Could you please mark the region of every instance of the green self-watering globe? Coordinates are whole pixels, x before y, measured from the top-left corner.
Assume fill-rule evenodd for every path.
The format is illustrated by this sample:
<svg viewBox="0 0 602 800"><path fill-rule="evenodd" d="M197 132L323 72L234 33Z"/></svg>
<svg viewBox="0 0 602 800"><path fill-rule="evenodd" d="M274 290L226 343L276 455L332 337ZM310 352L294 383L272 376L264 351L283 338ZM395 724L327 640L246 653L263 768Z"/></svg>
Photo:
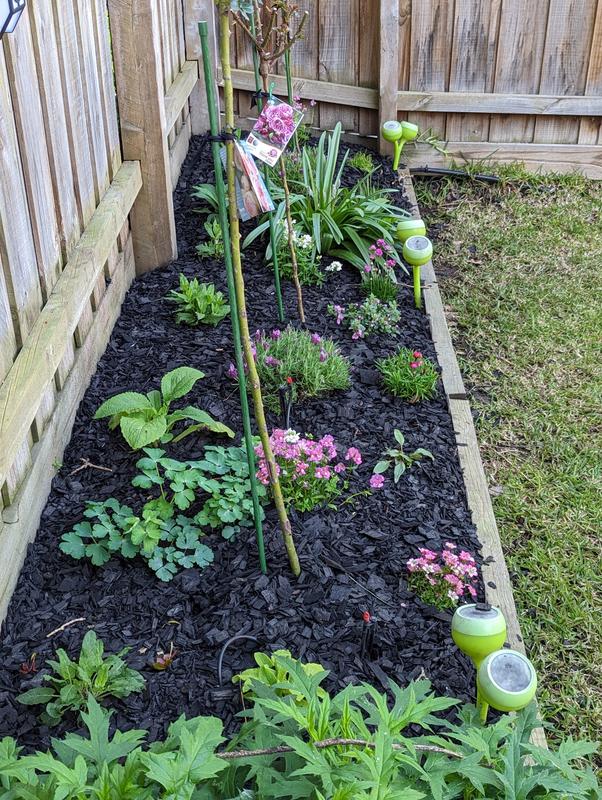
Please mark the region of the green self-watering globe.
<svg viewBox="0 0 602 800"><path fill-rule="evenodd" d="M413 275L414 297L416 307L421 309L421 267L432 259L433 249L431 241L425 235L412 235L404 242L403 249L403 257L405 261L413 267Z"/></svg>
<svg viewBox="0 0 602 800"><path fill-rule="evenodd" d="M519 652L507 649L500 649L488 655L482 662L477 672L477 705L479 709L481 721L486 723L489 707L504 712L516 712L526 707L534 698L537 686L537 677L534 667L526 656Z"/></svg>
<svg viewBox="0 0 602 800"><path fill-rule="evenodd" d="M452 637L458 648L470 658L478 669L486 656L502 648L506 639L507 629L505 618L499 608L494 607L487 603L475 603L461 606L456 610L452 619Z"/></svg>
<svg viewBox="0 0 602 800"><path fill-rule="evenodd" d="M419 130L418 126L409 122L399 122L395 120L390 120L383 123L381 130L381 135L386 141L394 144L394 149L393 170L397 171L401 154L404 144L408 141L414 140L418 136Z"/></svg>
<svg viewBox="0 0 602 800"><path fill-rule="evenodd" d="M426 236L426 226L422 219L403 219L398 224L396 230L396 237L401 243L405 243L411 236Z"/></svg>

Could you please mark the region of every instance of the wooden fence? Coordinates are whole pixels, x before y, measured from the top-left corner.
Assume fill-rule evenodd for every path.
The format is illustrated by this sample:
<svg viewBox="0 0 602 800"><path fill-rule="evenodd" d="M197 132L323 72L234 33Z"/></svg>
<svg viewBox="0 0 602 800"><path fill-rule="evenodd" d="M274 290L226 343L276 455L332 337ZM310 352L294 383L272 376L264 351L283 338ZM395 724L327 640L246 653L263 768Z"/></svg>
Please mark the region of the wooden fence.
<svg viewBox="0 0 602 800"><path fill-rule="evenodd" d="M310 118L314 127L326 129L340 119L348 131L375 138L381 121L397 117L415 122L424 130L430 128L447 143L450 154L470 158L520 159L530 166L564 170L578 167L593 177L602 178L602 0L298 0L300 9L310 12L305 37L295 48L292 60L297 94L319 101ZM254 88L249 46L239 31L236 36L236 67L233 84L239 91L239 114L242 119L248 116L249 94ZM441 158L431 149L407 147L410 159L438 163ZM276 91L285 91L284 81L276 80Z"/></svg>
<svg viewBox="0 0 602 800"><path fill-rule="evenodd" d="M171 261L177 252L171 195L192 135L206 129L206 111L198 78L197 23L209 14L210 0L30 0L14 33L3 37L0 48L0 620L5 612L29 542L35 535L54 472L69 437L78 406L117 319L125 293L135 274Z"/></svg>

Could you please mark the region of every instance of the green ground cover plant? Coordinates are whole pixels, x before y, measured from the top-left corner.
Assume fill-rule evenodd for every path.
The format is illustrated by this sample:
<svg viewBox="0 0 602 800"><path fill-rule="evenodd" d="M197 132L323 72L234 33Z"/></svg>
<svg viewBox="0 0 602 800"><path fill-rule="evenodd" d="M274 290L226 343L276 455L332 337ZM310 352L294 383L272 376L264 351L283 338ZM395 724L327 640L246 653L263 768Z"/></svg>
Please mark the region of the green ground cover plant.
<svg viewBox="0 0 602 800"><path fill-rule="evenodd" d="M159 495L145 503L138 515L114 498L99 502L87 502L84 514L85 519L62 536L60 550L76 559L88 558L96 566L104 566L116 553L126 558L142 557L161 581L170 581L179 570L193 567L202 569L214 561L213 550L200 539L209 531L220 530L223 537L230 540L242 527L251 527L253 523L253 507L245 448L207 446L202 460L181 462L165 456L165 450L145 448L145 456L136 463L139 473L132 481L133 486L146 490L158 490ZM177 512L189 510L195 501L203 502L200 510L191 518ZM258 486L260 501L265 500L267 493L263 486Z"/></svg>
<svg viewBox="0 0 602 800"><path fill-rule="evenodd" d="M360 150L353 154L348 161L349 166L361 172L368 174L372 173L376 169L372 155L366 151Z"/></svg>
<svg viewBox="0 0 602 800"><path fill-rule="evenodd" d="M160 390L152 390L145 395L138 392L126 392L111 397L97 409L93 419L101 419L109 417L109 429L119 428L124 438L133 450L138 450L150 444L158 442L165 443L171 441L177 442L186 436L203 429L234 438L234 432L227 426L213 419L207 412L192 406L170 412L170 407L172 402L183 397L190 392L198 380L205 376L201 371L190 367L180 367L162 376ZM172 433L172 429L179 421L191 421L195 423L176 436Z"/></svg>
<svg viewBox="0 0 602 800"><path fill-rule="evenodd" d="M345 307L335 304L330 304L327 308L328 313L335 318L337 325L344 323L352 332L352 339L355 340L366 337L374 336L380 333L389 334L394 334L402 315L395 300L381 301L377 296L370 294L362 304L352 303Z"/></svg>
<svg viewBox="0 0 602 800"><path fill-rule="evenodd" d="M438 379L438 374L433 363L419 352L408 348L402 348L395 354L376 363L382 375L385 389L394 395L412 403L427 399L431 399L435 396Z"/></svg>
<svg viewBox="0 0 602 800"><path fill-rule="evenodd" d="M582 762L596 749L594 744L567 739L557 750L548 751L528 743L532 730L540 724L533 706L513 717L505 715L487 727L481 727L474 707L459 708L456 724L443 721L437 714L458 705L457 700L433 695L429 681L415 681L404 689L392 682L387 695L366 684L351 686L331 697L322 685L328 673L317 665L303 665L281 651L242 675L248 705L240 731L233 741L225 742L221 721L214 717L180 718L171 724L165 741L145 744L146 730L110 733L110 715L91 697L82 716L86 732L52 740L52 750L24 756L16 741L8 736L0 742L0 781L5 797L71 800L94 798L198 800L301 798L312 800L405 800L506 797L515 800L594 798L600 791L594 775Z"/></svg>
<svg viewBox="0 0 602 800"><path fill-rule="evenodd" d="M321 256L317 254L314 241L311 235L303 233L294 227L295 220L293 220L293 243L296 249L297 267L299 282L303 285L322 285L325 279L321 266ZM293 272L287 235L288 226L285 219L282 219L277 227L278 242L277 247L278 263L281 277L292 279Z"/></svg>
<svg viewBox="0 0 602 800"><path fill-rule="evenodd" d="M207 241L198 244L196 250L200 258L215 258L220 259L224 257L224 245L223 236L219 221L214 215L205 222L203 226L208 237Z"/></svg>
<svg viewBox="0 0 602 800"><path fill-rule="evenodd" d="M435 244L436 262L455 346L476 415L477 432L525 639L529 644L529 654L543 679L538 695L543 716L564 734L597 736L602 728L602 617L599 612L602 568L600 533L602 529L602 364L600 359L602 276L602 184L575 175L535 176L514 165L497 170L502 182L494 187L469 181L416 182L416 190L424 218L441 224ZM480 163L474 171L492 171Z"/></svg>
<svg viewBox="0 0 602 800"><path fill-rule="evenodd" d="M193 326L201 323L215 326L230 313L230 307L221 291L217 291L214 284L199 283L198 279L188 280L184 274L179 275L179 290L171 290L167 296L168 300L176 305L175 315L176 323Z"/></svg>
<svg viewBox="0 0 602 800"><path fill-rule="evenodd" d="M79 712L86 709L90 697L99 700L108 697L124 698L133 693L140 693L146 684L140 673L128 667L122 657L129 651L126 647L117 654L104 656L104 645L94 631L88 631L83 640L78 660L73 662L64 649L58 649L56 655L58 660L48 660L47 665L52 668L52 673L43 677L44 682L49 685L32 688L17 697L18 701L25 705L45 705L45 709L40 716L41 722L52 726L58 724L64 715L70 712Z"/></svg>

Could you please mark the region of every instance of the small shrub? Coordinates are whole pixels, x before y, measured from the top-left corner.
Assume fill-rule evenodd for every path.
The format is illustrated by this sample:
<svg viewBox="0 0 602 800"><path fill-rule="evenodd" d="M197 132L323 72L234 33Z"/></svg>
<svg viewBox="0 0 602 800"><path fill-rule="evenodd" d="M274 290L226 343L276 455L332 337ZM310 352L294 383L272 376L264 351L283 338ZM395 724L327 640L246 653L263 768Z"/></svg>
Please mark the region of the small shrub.
<svg viewBox="0 0 602 800"><path fill-rule="evenodd" d="M293 242L296 253L299 282L303 285L320 285L325 281L320 265L321 257L317 255L313 238L308 234L304 234L294 227L293 219ZM288 228L287 222L283 219L279 224L280 228L277 247L278 263L281 276L289 279L293 278L292 264L287 236Z"/></svg>
<svg viewBox="0 0 602 800"><path fill-rule="evenodd" d="M348 448L344 458L340 458L333 437L327 435L318 440L308 437L303 438L294 430L275 429L270 438L271 447L276 460L281 488L285 502L299 511L309 511L320 505L331 503L344 489L339 478L362 463L361 453L354 447ZM269 485L269 472L262 445L258 444L255 451L259 460L257 476L264 486Z"/></svg>
<svg viewBox="0 0 602 800"><path fill-rule="evenodd" d="M129 648L125 648L115 655L103 657L104 649L103 642L97 638L94 631L88 631L83 639L78 662L72 661L63 649L57 650L58 661L50 660L46 662L53 670L53 674L43 676L44 681L50 685L33 688L18 696L16 700L25 705L45 705L46 707L40 718L43 723L53 726L59 723L63 715L71 711L78 712L86 708L90 697L98 700L109 696L124 698L133 693L142 692L145 682L139 672L128 667L122 656L128 652Z"/></svg>
<svg viewBox="0 0 602 800"><path fill-rule="evenodd" d="M377 476L387 472L392 465L394 468L394 482L397 483L405 472L412 467L415 462L425 458L429 458L434 461L433 453L423 448L418 448L411 453L405 453L403 449L405 442L405 438L401 430L395 429L394 434L395 439L399 446L398 448L390 448L383 452L384 459L379 461L374 467L373 474ZM374 488L381 488L382 482L378 481L379 486Z"/></svg>
<svg viewBox="0 0 602 800"><path fill-rule="evenodd" d="M268 335L263 331L257 331L254 337L254 351L256 365L268 405L272 408L278 408L278 389L290 378L293 386L293 397L295 401L320 395L331 391L349 388L349 364L333 341L322 337L318 334L287 327L284 331L274 330ZM231 363L228 373L232 378L237 379L235 366Z"/></svg>
<svg viewBox="0 0 602 800"><path fill-rule="evenodd" d="M416 402L426 399L430 399L435 396L438 376L434 365L428 358L424 358L419 351L413 351L407 348L401 348L396 354L379 362L377 366L383 377L385 388L394 395L411 402Z"/></svg>
<svg viewBox="0 0 602 800"><path fill-rule="evenodd" d="M477 596L477 582L478 574L474 558L470 553L462 550L457 556L455 552L456 547L453 543L446 542L441 553L427 548L419 548L420 556L407 561L408 583L421 600L441 609L454 608L458 602L468 596L468 600Z"/></svg>
<svg viewBox="0 0 602 800"><path fill-rule="evenodd" d="M393 258L394 248L383 239L378 239L369 249L369 260L363 267L361 272L362 278L362 289L366 295L373 295L385 302L396 300L398 288L395 268L397 261Z"/></svg>
<svg viewBox="0 0 602 800"><path fill-rule="evenodd" d="M230 313L230 308L221 291L216 291L214 284L199 283L197 277L190 281L181 273L179 279L179 290L171 290L167 296L168 300L176 305L175 319L177 324L184 324L193 326L202 323L214 326Z"/></svg>
<svg viewBox="0 0 602 800"><path fill-rule="evenodd" d="M328 313L335 317L338 326L345 320L347 326L352 332L352 336L354 340L381 333L391 335L395 333L401 316L397 303L393 300L386 302L371 294L362 304L351 304L345 308L339 305L329 304Z"/></svg>
<svg viewBox="0 0 602 800"><path fill-rule="evenodd" d="M224 246L223 236L219 220L213 216L204 223L204 228L209 238L207 242L201 242L197 247L197 254L201 257L206 257L222 259L225 253Z"/></svg>
<svg viewBox="0 0 602 800"><path fill-rule="evenodd" d="M156 442L178 441L196 431L205 429L218 434L225 434L233 439L235 433L227 426L215 420L206 412L193 406L188 406L180 410L169 413L171 403L189 393L199 379L204 378L204 373L191 367L179 367L163 376L161 380L161 390L153 390L145 395L138 392L126 392L111 397L100 406L94 416L94 420L109 417L109 428L112 430L119 426L123 437L134 451ZM187 428L175 438L171 431L175 424L188 419L195 423Z"/></svg>
<svg viewBox="0 0 602 800"><path fill-rule="evenodd" d="M349 158L349 166L361 172L368 174L372 173L375 169L375 166L373 158L371 154L365 151L358 151Z"/></svg>

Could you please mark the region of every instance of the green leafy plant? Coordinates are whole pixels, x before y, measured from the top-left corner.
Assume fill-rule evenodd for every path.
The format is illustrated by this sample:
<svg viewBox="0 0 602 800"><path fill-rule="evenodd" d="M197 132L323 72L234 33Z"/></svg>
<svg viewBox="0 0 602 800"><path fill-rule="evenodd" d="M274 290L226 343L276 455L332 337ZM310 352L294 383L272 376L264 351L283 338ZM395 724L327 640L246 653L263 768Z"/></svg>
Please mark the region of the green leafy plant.
<svg viewBox="0 0 602 800"><path fill-rule="evenodd" d="M261 381L267 405L273 409L278 409L278 390L282 385L291 384L294 402L329 392L348 388L350 384L348 360L342 356L339 349L333 341L318 334L296 329L289 326L283 331L276 329L268 334L260 330L254 335L254 349L255 365ZM234 364L229 364L228 375L234 379L238 377Z"/></svg>
<svg viewBox="0 0 602 800"><path fill-rule="evenodd" d="M317 665L303 665L283 651L262 658L258 669L248 670L243 683L249 704L239 734L223 748L222 723L214 717L180 718L170 725L166 740L144 745L145 731L135 730L109 736L110 715L90 696L87 711L81 714L88 735L68 734L63 740L52 739L52 752L23 756L14 739L7 737L0 742L0 784L7 799L42 800L96 798L187 800L306 798L313 800L450 800L454 798L530 800L587 800L599 797L600 787L591 769L583 766L583 760L596 751L596 744L567 740L555 751L531 745L529 737L539 723L534 705L515 716L505 715L483 728L472 705L457 710L457 723L446 722L436 715L458 704L454 699L434 696L428 680L415 681L403 689L391 681L387 694L366 684L352 685L332 697L321 685L328 673ZM443 731L434 735L435 724Z"/></svg>
<svg viewBox="0 0 602 800"><path fill-rule="evenodd" d="M95 413L94 420L109 417L109 428L113 431L118 425L124 438L134 451L156 442L178 441L188 435L200 430L207 430L234 438L234 432L227 426L215 420L206 412L193 406L170 412L171 403L189 393L199 379L204 378L204 373L191 367L180 367L162 376L160 390L153 390L145 395L137 392L127 392L116 395L104 402ZM175 424L188 419L196 424L189 426L175 438L171 431Z"/></svg>
<svg viewBox="0 0 602 800"><path fill-rule="evenodd" d="M345 308L339 305L328 304L327 312L335 318L337 325L341 325L345 321L347 326L352 332L352 339L356 340L368 336L372 336L380 333L389 334L395 334L401 315L395 300L384 302L372 294L361 304L350 304Z"/></svg>
<svg viewBox="0 0 602 800"><path fill-rule="evenodd" d="M302 160L303 174L302 181L298 183L291 181L291 212L303 232L312 236L318 253L347 261L360 269L369 260L369 244L381 238L394 247L393 232L399 220L408 218L410 214L392 203L392 190L387 191L373 187L368 175L351 188L342 187L342 177L349 151L339 158L340 143L342 128L338 122L332 134L324 132L316 148L303 147ZM268 230L269 224L266 220L248 235L243 244L244 248ZM285 215L282 201L277 210L277 220ZM274 200L281 200L280 191L276 188L273 192ZM399 255L394 250L394 257L399 263ZM270 258L270 247L266 254Z"/></svg>
<svg viewBox="0 0 602 800"><path fill-rule="evenodd" d="M291 662L298 665L309 678L318 675L325 677L327 673L319 663L305 663L297 662L293 659L290 650L276 650L270 655L255 652L254 657L257 667L247 669L232 678L232 682L240 685L241 691L248 699L254 697L253 686L258 684L273 687L276 694L280 697L290 694L299 703L306 703L306 696L298 692L291 692L290 667ZM318 692L325 697L325 691L319 687Z"/></svg>
<svg viewBox="0 0 602 800"><path fill-rule="evenodd" d="M59 648L56 653L58 661L50 660L46 662L53 670L54 674L44 675L44 681L51 685L35 687L18 696L16 700L25 705L46 705L45 712L40 716L43 724L54 725L59 723L64 714L84 710L90 697L99 700L109 696L124 698L133 693L142 692L145 682L139 672L128 667L122 656L128 652L129 648L125 648L115 655L104 656L104 646L102 641L98 639L94 631L88 631L83 639L78 661L71 660L65 650Z"/></svg>
<svg viewBox="0 0 602 800"><path fill-rule="evenodd" d="M382 375L385 388L394 395L413 403L435 397L438 375L434 364L419 351L406 348L401 348L397 353L377 363L377 367Z"/></svg>
<svg viewBox="0 0 602 800"><path fill-rule="evenodd" d="M63 535L59 546L62 552L76 559L88 558L96 566L103 566L116 554L130 559L140 555L161 581L170 581L179 570L195 566L203 568L213 561L213 550L199 540L204 533L194 521L182 515L176 515L173 505L162 497L148 502L143 506L140 517L135 515L130 507L120 505L116 499L110 498L102 502L87 502L84 514L86 520L75 525L73 529Z"/></svg>
<svg viewBox="0 0 602 800"><path fill-rule="evenodd" d="M254 519L251 489L245 447L230 447L206 446L203 460L181 462L165 457L164 451L157 449L145 449L146 456L136 464L141 473L132 480L133 485L147 490L154 486L159 488L162 501L172 493L171 501L181 510L187 510L197 498L200 492L204 494L202 509L194 516L194 522L202 528L220 530L224 538L229 539L235 535L241 527L252 527ZM267 498L267 491L260 485L258 492L261 502Z"/></svg>
<svg viewBox="0 0 602 800"><path fill-rule="evenodd" d="M175 317L178 324L195 325L202 323L216 326L230 311L230 307L225 300L223 293L216 290L214 284L199 283L196 277L190 282L183 273L179 275L179 290L171 290L167 297L169 301L175 303L176 307Z"/></svg>
<svg viewBox="0 0 602 800"><path fill-rule="evenodd" d="M200 257L217 258L219 259L224 257L224 246L223 235L219 221L216 217L212 217L204 223L204 228L208 237L208 241L199 243L196 248L197 253Z"/></svg>
<svg viewBox="0 0 602 800"><path fill-rule="evenodd" d="M375 170L375 166L373 158L371 154L365 151L360 150L353 154L349 159L349 166L363 173L370 174Z"/></svg>
<svg viewBox="0 0 602 800"><path fill-rule="evenodd" d="M423 448L418 448L411 453L404 453L405 438L401 430L395 429L394 434L395 439L399 446L398 448L391 448L384 451L383 455L385 458L379 461L374 467L373 474L382 474L388 471L392 465L394 468L394 482L397 483L406 470L411 468L414 463L424 458L435 459L430 451Z"/></svg>
<svg viewBox="0 0 602 800"><path fill-rule="evenodd" d="M303 285L321 285L324 281L324 275L320 267L321 256L317 255L313 239L309 234L305 234L293 228L293 243L296 249L297 267L299 282ZM287 235L288 228L286 220L282 219L277 227L277 245L278 263L281 276L287 278L293 278L293 272Z"/></svg>

